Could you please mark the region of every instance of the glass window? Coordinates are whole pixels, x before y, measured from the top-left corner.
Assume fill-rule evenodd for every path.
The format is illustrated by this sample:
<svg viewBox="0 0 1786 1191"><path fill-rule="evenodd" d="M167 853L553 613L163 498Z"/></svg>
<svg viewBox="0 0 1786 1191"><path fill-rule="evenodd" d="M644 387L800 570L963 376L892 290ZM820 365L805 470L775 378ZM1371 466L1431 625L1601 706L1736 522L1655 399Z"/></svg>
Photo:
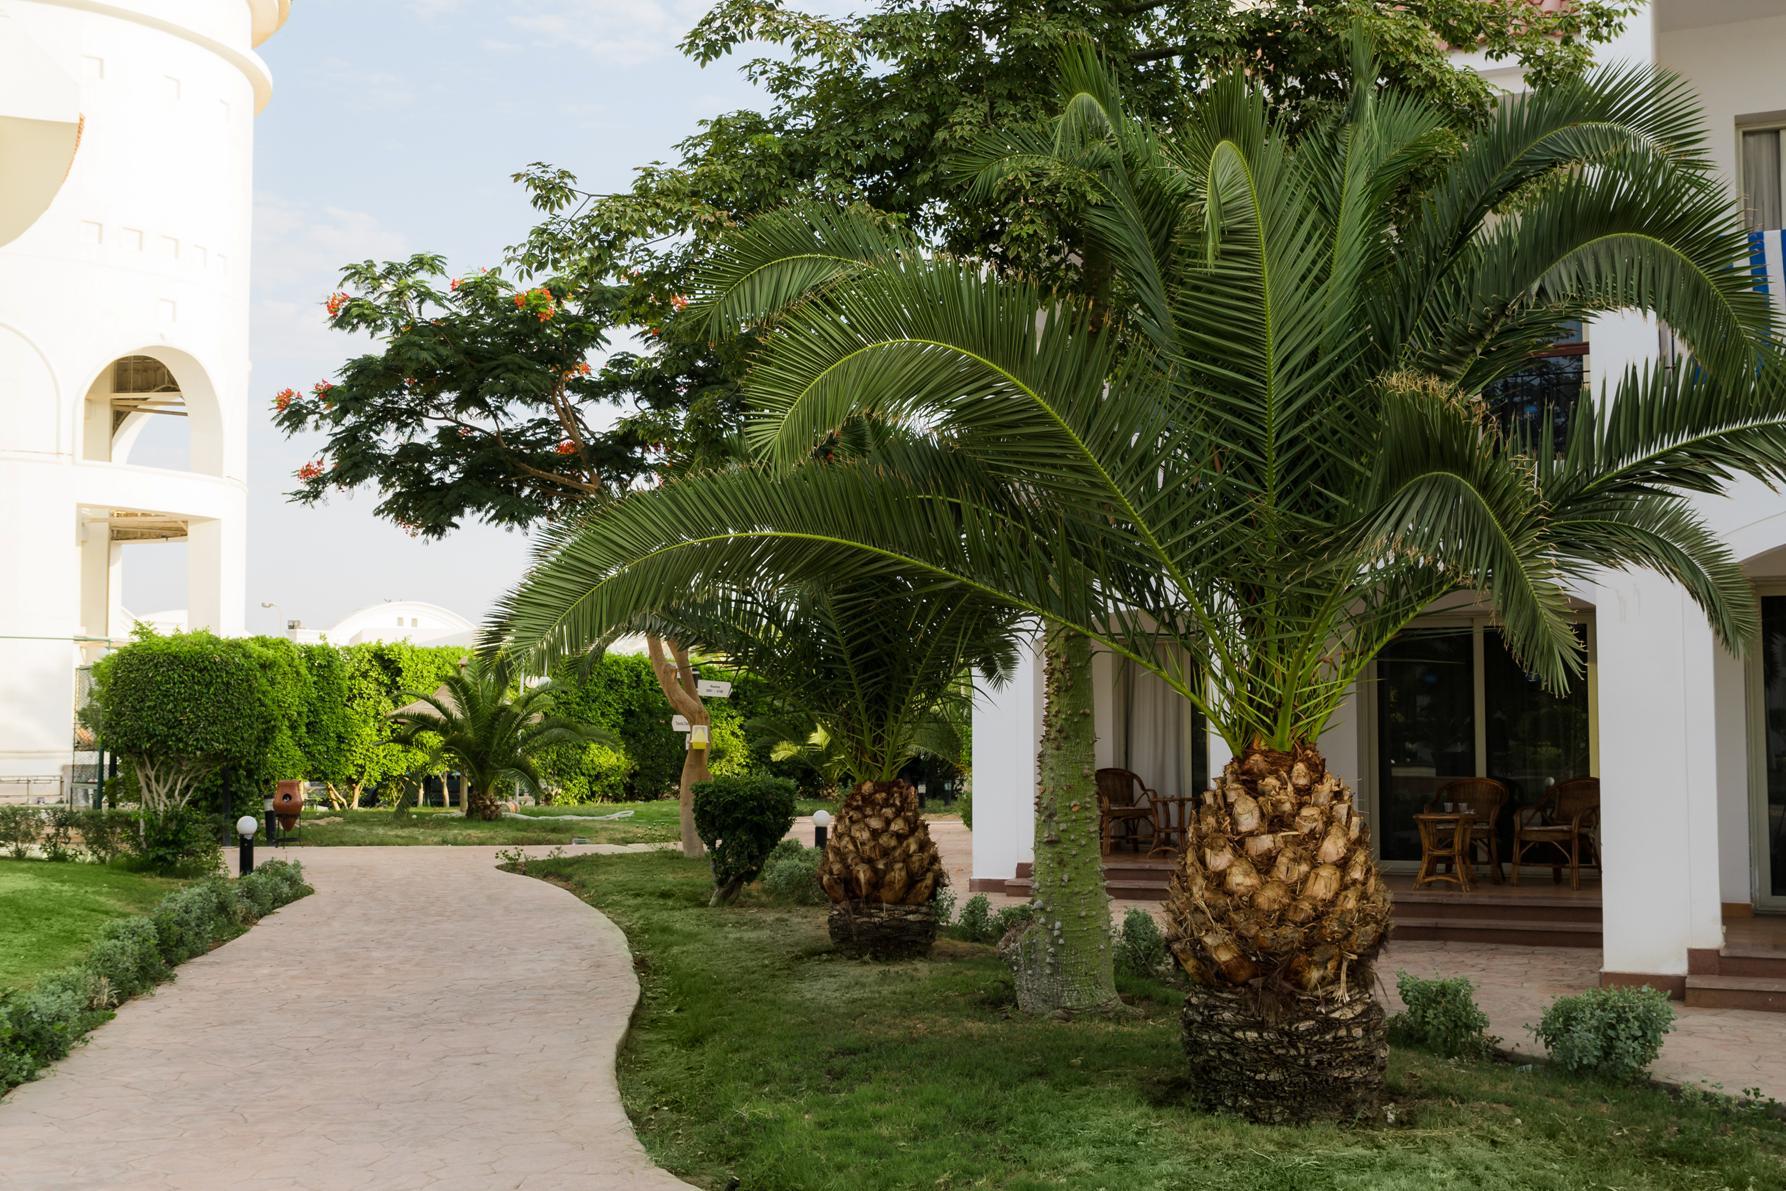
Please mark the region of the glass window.
<svg viewBox="0 0 1786 1191"><path fill-rule="evenodd" d="M1424 810L1441 784L1456 777L1475 776L1475 685L1473 629L1463 627L1406 631L1389 644L1377 658L1379 795L1377 832L1384 860L1419 860L1420 846L1414 816Z"/></svg>
<svg viewBox="0 0 1786 1191"><path fill-rule="evenodd" d="M1535 355L1524 369L1485 385L1483 395L1494 417L1508 430L1535 435L1548 423L1554 449L1561 451L1576 408L1587 383L1588 347L1582 322L1573 319L1560 327L1558 337L1549 350Z"/></svg>
<svg viewBox="0 0 1786 1191"><path fill-rule="evenodd" d="M1764 740L1766 783L1765 818L1756 828L1765 832L1767 862L1764 879L1769 896L1786 896L1786 597L1771 596L1763 598L1762 639Z"/></svg>
<svg viewBox="0 0 1786 1191"><path fill-rule="evenodd" d="M1781 130L1777 129L1746 130L1742 135L1742 195L1745 217L1749 231L1782 228L1782 185Z"/></svg>
<svg viewBox="0 0 1786 1191"><path fill-rule="evenodd" d="M1487 775L1508 785L1512 808L1537 803L1551 783L1590 774L1588 690L1585 679L1577 680L1562 697L1546 691L1536 676L1523 671L1508 651L1501 633L1494 629L1485 635L1484 663ZM1503 829L1511 840L1511 809L1504 814ZM1577 633L1585 639L1585 629L1578 625Z"/></svg>

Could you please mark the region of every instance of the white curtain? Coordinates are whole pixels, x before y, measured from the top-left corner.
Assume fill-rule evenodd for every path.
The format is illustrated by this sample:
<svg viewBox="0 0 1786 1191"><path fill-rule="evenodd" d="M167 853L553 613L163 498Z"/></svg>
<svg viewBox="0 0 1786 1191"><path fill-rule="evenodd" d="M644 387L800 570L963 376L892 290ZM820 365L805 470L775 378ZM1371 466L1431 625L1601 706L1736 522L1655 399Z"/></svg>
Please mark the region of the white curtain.
<svg viewBox="0 0 1786 1191"><path fill-rule="evenodd" d="M1745 213L1748 228L1753 231L1776 229L1782 227L1782 186L1781 131L1776 129L1744 132L1742 139L1742 166Z"/></svg>
<svg viewBox="0 0 1786 1191"><path fill-rule="evenodd" d="M1125 658L1117 658L1114 763L1137 774L1144 784L1165 796L1194 794L1192 708L1190 703L1155 675Z"/></svg>

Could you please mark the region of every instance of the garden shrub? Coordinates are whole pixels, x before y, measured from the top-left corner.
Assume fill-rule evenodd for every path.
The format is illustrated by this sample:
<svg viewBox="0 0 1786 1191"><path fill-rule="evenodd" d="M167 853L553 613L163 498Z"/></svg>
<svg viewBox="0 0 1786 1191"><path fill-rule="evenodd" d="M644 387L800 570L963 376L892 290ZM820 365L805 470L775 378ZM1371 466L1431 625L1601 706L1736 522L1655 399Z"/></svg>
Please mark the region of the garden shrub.
<svg viewBox="0 0 1786 1191"><path fill-rule="evenodd" d="M1651 987L1602 987L1555 999L1532 1031L1554 1060L1568 1072L1614 1080L1631 1080L1640 1077L1659 1055L1665 1034L1672 1030L1675 1014L1667 994Z"/></svg>
<svg viewBox="0 0 1786 1191"><path fill-rule="evenodd" d="M1400 971L1396 976L1398 992L1405 1008L1389 1020L1389 1029L1394 1040L1446 1057L1483 1057L1490 1053L1499 1039L1485 1033L1490 1020L1473 999L1474 985L1466 978L1422 978Z"/></svg>
<svg viewBox="0 0 1786 1191"><path fill-rule="evenodd" d="M143 837L140 855L145 867L156 873L183 875L203 875L223 871L223 857L217 826L211 817L193 807L182 807L151 816L145 812L142 825Z"/></svg>
<svg viewBox="0 0 1786 1191"><path fill-rule="evenodd" d="M989 899L983 894L975 894L962 905L954 928L957 936L967 941L985 943L995 941L998 936L993 933L993 918Z"/></svg>
<svg viewBox="0 0 1786 1191"><path fill-rule="evenodd" d="M0 847L4 847L13 859L24 859L29 855L31 848L37 843L42 828L41 817L35 808L21 805L0 806Z"/></svg>
<svg viewBox="0 0 1786 1191"><path fill-rule="evenodd" d="M104 1019L111 1007L167 978L171 967L233 936L260 916L311 892L297 863L273 860L235 882L216 877L171 893L145 915L110 922L81 963L44 976L28 990L0 994L0 1092L33 1077L41 1067L66 1055L76 1038Z"/></svg>
<svg viewBox="0 0 1786 1191"><path fill-rule="evenodd" d="M1118 971L1136 977L1157 977L1168 964L1168 954L1164 936L1153 916L1143 909L1131 908L1124 917L1117 939L1116 962Z"/></svg>
<svg viewBox="0 0 1786 1191"><path fill-rule="evenodd" d="M1012 929L1028 923L1035 915L1034 905L1027 903L1004 907L994 915L991 922L991 937L988 941L996 943L1003 939Z"/></svg>
<svg viewBox="0 0 1786 1191"><path fill-rule="evenodd" d="M80 814L72 807L58 805L49 809L42 819L40 843L45 859L57 862L65 862L74 859L72 844L74 830Z"/></svg>
<svg viewBox="0 0 1786 1191"><path fill-rule="evenodd" d="M73 827L81 837L83 850L94 861L103 865L120 856L137 852L139 840L136 814L132 812L93 808L76 811Z"/></svg>
<svg viewBox="0 0 1786 1191"><path fill-rule="evenodd" d="M113 1003L138 995L167 977L169 966L162 954L158 929L151 915L121 919L108 924L87 957L86 966L104 985L109 1001Z"/></svg>
<svg viewBox="0 0 1786 1191"><path fill-rule="evenodd" d="M957 900L956 895L940 882L933 892L931 904L933 915L939 926L947 926L950 922L955 910Z"/></svg>
<svg viewBox="0 0 1786 1191"><path fill-rule="evenodd" d="M955 804L964 827L971 831L973 826L972 799L972 791L965 789L958 794Z"/></svg>
<svg viewBox="0 0 1786 1191"><path fill-rule="evenodd" d="M717 777L695 785L693 811L697 833L709 851L715 882L714 905L733 902L743 886L757 877L770 853L791 828L795 815L795 785L787 779L768 777Z"/></svg>
<svg viewBox="0 0 1786 1191"><path fill-rule="evenodd" d="M819 904L829 900L818 880L819 865L823 854L819 849L802 847L797 841L784 840L771 851L763 866L761 880L765 892L778 901L793 904Z"/></svg>

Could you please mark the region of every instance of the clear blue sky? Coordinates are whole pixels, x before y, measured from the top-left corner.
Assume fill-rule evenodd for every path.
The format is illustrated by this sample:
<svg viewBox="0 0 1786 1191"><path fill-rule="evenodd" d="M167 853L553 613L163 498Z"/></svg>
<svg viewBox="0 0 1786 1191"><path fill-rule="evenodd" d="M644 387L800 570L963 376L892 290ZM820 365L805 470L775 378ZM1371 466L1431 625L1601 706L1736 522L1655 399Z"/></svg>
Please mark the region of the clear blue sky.
<svg viewBox="0 0 1786 1191"><path fill-rule="evenodd" d="M756 96L729 61L702 70L676 53L675 45L708 7L702 0L298 0L286 27L260 48L275 77L275 94L257 124L250 443L250 538L247 591L249 628L272 631L282 616L325 628L351 610L387 598L429 599L476 619L518 575L527 555L523 536L475 525L435 544L412 539L373 515L371 494L308 509L285 502L293 471L316 452L318 444L285 440L268 421L271 395L287 385L306 389L356 350L354 340L325 328L321 306L345 261L439 250L464 269L491 262L531 224L531 212L509 175L535 159L568 166L593 190L622 188L638 164L672 158L672 147L706 115L756 103ZM126 560L125 605L138 614L184 605L184 547L133 547ZM144 441L142 462L173 444Z"/></svg>

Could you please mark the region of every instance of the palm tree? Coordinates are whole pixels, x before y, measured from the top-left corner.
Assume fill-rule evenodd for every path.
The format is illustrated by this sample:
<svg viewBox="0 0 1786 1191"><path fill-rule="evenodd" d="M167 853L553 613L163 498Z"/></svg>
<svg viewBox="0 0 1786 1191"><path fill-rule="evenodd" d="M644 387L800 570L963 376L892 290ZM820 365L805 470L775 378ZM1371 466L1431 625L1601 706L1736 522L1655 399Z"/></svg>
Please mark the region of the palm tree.
<svg viewBox="0 0 1786 1191"><path fill-rule="evenodd" d="M474 657L432 693L409 692L415 701L391 713L407 742L432 735L431 754L457 762L464 784L463 810L467 818L494 820L501 816L497 792L508 784L540 797L541 787L536 758L544 750L560 744L607 740L600 728L548 715L549 684L526 686L511 694L511 676L506 668Z"/></svg>
<svg viewBox="0 0 1786 1191"><path fill-rule="evenodd" d="M886 958L924 952L934 939L935 920L928 903L947 877L910 785L896 776L907 761L935 746L972 692L963 682L970 667L990 684L1002 684L1014 664L1017 614L985 598L936 599L934 592L891 577L882 580L787 587L634 589L639 602L629 613L610 607L612 619L560 640L563 647L583 650L618 631L653 633L714 655L765 680L781 706L780 721L803 720L801 736L822 738L841 778L853 787L841 805L822 866L820 880L833 900L830 935L844 951ZM537 599L560 576L557 554L549 548L508 606ZM583 529L594 552L579 555L585 564L603 567L627 561L596 528L609 511L597 508ZM498 626L489 643L500 647L507 640Z"/></svg>
<svg viewBox="0 0 1786 1191"><path fill-rule="evenodd" d="M1091 197L1080 254L1093 295L1058 294L937 253L857 212L799 211L760 221L739 235L708 281L715 319L767 318L763 353L749 381L758 469L685 481L623 500L598 530L562 537L557 614L591 618L632 586L896 573L1001 599L1045 622L1050 686L1036 836L1038 887L1053 890L1016 959L1037 1008L1098 996L1109 958L1072 926L1097 904L1087 639L1148 667L1202 710L1235 754L1201 808L1170 906L1173 951L1194 982L1184 1035L1196 1089L1210 1104L1270 1119L1362 1111L1378 1095L1385 1046L1369 978L1390 905L1350 792L1317 750L1320 733L1377 652L1432 600L1460 590L1491 598L1521 664L1560 689L1583 670L1582 645L1568 623L1567 584L1606 568L1648 567L1682 584L1727 647L1741 648L1758 622L1754 593L1690 502L1741 475L1786 481L1786 411L1768 308L1744 271L1742 225L1705 155L1698 113L1682 84L1660 71L1624 70L1505 100L1482 128L1455 128L1407 97L1361 84L1335 121L1294 142L1273 124L1265 99L1238 79L1196 98L1183 126L1165 132L1128 121L1111 78L1082 48L1068 54L1064 113L1049 130L998 147L982 176L1013 169L1075 170ZM1693 363L1614 377L1599 401L1584 394L1566 433L1498 422L1483 396L1572 320L1626 308L1654 312L1691 348ZM838 468L796 467L848 416L920 426L935 439L930 452ZM520 594L513 612L539 637L554 631L549 613ZM614 549L588 566L595 534Z"/></svg>

